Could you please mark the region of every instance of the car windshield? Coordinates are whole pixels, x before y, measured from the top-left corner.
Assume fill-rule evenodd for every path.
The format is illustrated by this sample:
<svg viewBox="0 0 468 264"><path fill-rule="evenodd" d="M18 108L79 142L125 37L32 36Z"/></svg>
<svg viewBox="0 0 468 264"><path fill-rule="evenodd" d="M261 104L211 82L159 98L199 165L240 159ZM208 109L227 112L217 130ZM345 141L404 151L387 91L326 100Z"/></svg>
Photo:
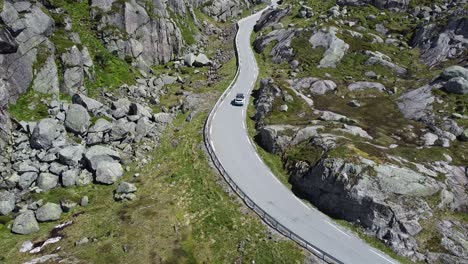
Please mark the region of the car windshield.
<svg viewBox="0 0 468 264"><path fill-rule="evenodd" d="M243 99L244 97L244 95L242 94L237 94L236 97L236 99Z"/></svg>

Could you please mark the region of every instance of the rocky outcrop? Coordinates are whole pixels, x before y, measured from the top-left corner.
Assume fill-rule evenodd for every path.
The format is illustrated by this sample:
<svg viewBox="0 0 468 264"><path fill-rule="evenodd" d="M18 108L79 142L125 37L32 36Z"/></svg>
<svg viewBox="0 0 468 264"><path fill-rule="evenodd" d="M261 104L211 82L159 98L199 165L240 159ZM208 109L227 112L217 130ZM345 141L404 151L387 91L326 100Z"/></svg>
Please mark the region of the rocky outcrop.
<svg viewBox="0 0 468 264"><path fill-rule="evenodd" d="M333 27L323 28L312 35L309 41L313 48L321 47L325 49L325 52L322 59L321 59L318 67L323 68L335 68L344 56L349 48L349 45L342 40L336 36L337 28Z"/></svg>
<svg viewBox="0 0 468 264"><path fill-rule="evenodd" d="M362 161L362 163L354 163L339 159L325 158L314 166L309 165L305 162L296 162L290 166L291 176L290 181L293 186L293 191L310 201L322 211L332 216L358 223L368 229L402 255L413 255L418 246L413 236L419 233L421 229L419 221L431 216L432 210L422 198L433 195L440 190L439 184L432 178L406 168L383 164L378 165L369 160Z"/></svg>
<svg viewBox="0 0 468 264"><path fill-rule="evenodd" d="M341 6L363 6L372 5L380 9L387 9L394 12L398 12L405 11L407 8L409 4L410 0L337 0L337 4Z"/></svg>
<svg viewBox="0 0 468 264"><path fill-rule="evenodd" d="M270 9L262 13L262 15L255 25L254 28L254 32L258 32L265 28L276 24L281 21L281 19L288 15L291 11L291 7L289 6L285 8Z"/></svg>
<svg viewBox="0 0 468 264"><path fill-rule="evenodd" d="M468 19L461 14L453 14L448 16L448 21L444 24L440 23L422 24L416 30L413 38L411 41L411 46L419 48L421 51L421 57L424 63L430 66L436 66L447 60L456 59L467 55L466 51L468 48Z"/></svg>
<svg viewBox="0 0 468 264"><path fill-rule="evenodd" d="M253 44L254 48L257 53L262 53L266 46L272 43L276 42L271 51L270 55L272 56L272 60L276 63L279 63L292 60L294 54L293 50L291 46L291 42L294 36L296 35L297 31L296 29L279 29L273 31L269 33L265 36L260 37L255 40Z"/></svg>
<svg viewBox="0 0 468 264"><path fill-rule="evenodd" d="M306 78L296 79L288 81L293 89L300 91L305 91L315 95L322 95L330 91L332 91L336 90L337 86L333 81L329 80L321 80L317 78L311 77L304 77Z"/></svg>
<svg viewBox="0 0 468 264"><path fill-rule="evenodd" d="M121 59L131 58L134 65L143 70L148 71L150 66L166 63L174 59L181 53L184 42L180 30L170 16L165 2L161 1L154 1L153 5L148 5L143 1L119 2L115 2L111 5L105 1L95 0L90 2L93 7L93 17L99 20L99 25L98 29L101 33L101 38L108 50L117 54ZM115 28L118 30L107 30L110 28Z"/></svg>
<svg viewBox="0 0 468 264"><path fill-rule="evenodd" d="M262 79L260 83L260 87L258 96L255 101L255 105L256 111L254 118L260 124L262 120L272 111L273 103L281 94L281 89L274 83L272 79Z"/></svg>

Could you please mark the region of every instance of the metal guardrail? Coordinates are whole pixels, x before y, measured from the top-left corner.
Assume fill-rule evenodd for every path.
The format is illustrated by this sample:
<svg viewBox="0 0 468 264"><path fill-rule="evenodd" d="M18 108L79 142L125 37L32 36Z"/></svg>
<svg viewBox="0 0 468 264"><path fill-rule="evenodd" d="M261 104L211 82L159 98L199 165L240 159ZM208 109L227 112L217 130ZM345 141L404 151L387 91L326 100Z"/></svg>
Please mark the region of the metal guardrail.
<svg viewBox="0 0 468 264"><path fill-rule="evenodd" d="M216 155L210 143L210 129L214 113L216 112L221 102L225 99L235 83L239 75L240 67L238 66L236 74L234 78L227 88L220 97L215 105L210 112L205 123L204 130L204 142L214 165L232 189L243 201L247 206L251 209L268 225L286 237L297 243L297 244L328 263L335 263L344 264L342 262L315 246L311 244L289 229L280 223L260 207L243 192L236 184L229 175ZM238 38L239 30L234 41L237 60L239 59L236 41ZM263 12L267 8L258 12ZM239 28L239 24L237 24L238 30ZM241 19L238 23L242 21ZM239 60L237 64L239 65Z"/></svg>

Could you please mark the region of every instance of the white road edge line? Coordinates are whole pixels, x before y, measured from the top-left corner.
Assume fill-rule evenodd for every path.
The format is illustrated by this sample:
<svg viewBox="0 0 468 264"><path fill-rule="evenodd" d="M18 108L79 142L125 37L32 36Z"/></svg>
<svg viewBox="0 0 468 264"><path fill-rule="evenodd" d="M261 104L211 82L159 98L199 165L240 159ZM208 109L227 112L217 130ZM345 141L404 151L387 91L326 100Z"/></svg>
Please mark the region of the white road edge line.
<svg viewBox="0 0 468 264"><path fill-rule="evenodd" d="M210 131L209 133L211 136L212 132L212 126L210 126L210 130L208 131Z"/></svg>
<svg viewBox="0 0 468 264"><path fill-rule="evenodd" d="M215 148L214 144L212 140L210 140L210 143L214 152L216 151Z"/></svg>
<svg viewBox="0 0 468 264"><path fill-rule="evenodd" d="M351 236L336 226L332 223L328 221L325 220L326 224L327 223L334 228L340 232L348 237L349 237Z"/></svg>
<svg viewBox="0 0 468 264"><path fill-rule="evenodd" d="M241 111L242 116L244 116L245 110L246 109L242 109L242 113Z"/></svg>
<svg viewBox="0 0 468 264"><path fill-rule="evenodd" d="M284 185L276 176L275 174L274 174L270 171L269 173L271 177L273 177L279 184Z"/></svg>
<svg viewBox="0 0 468 264"><path fill-rule="evenodd" d="M213 115L213 118L212 119L214 120L216 116L217 112L216 111Z"/></svg>
<svg viewBox="0 0 468 264"><path fill-rule="evenodd" d="M245 122L242 122L242 125L245 130L246 128ZM249 140L250 142L250 137Z"/></svg>
<svg viewBox="0 0 468 264"><path fill-rule="evenodd" d="M386 257L372 249L370 249L370 251L382 258L389 262L390 263L394 264L396 263L392 261Z"/></svg>

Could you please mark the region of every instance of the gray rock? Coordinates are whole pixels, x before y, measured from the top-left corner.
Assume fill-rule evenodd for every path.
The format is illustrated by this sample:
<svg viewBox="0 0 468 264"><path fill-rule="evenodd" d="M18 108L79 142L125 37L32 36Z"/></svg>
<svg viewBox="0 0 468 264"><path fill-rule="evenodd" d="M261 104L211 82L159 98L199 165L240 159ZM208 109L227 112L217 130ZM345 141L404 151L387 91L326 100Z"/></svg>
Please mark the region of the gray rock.
<svg viewBox="0 0 468 264"><path fill-rule="evenodd" d="M288 15L291 11L291 7L286 7L288 8L283 8L269 9L262 13L262 15L255 25L254 28L254 32L258 32L265 28L276 24L281 21L281 19Z"/></svg>
<svg viewBox="0 0 468 264"><path fill-rule="evenodd" d="M332 91L336 90L337 85L332 81L330 80L319 80L317 81L312 83L310 87L310 92L314 94L321 95L322 95L328 92L328 91Z"/></svg>
<svg viewBox="0 0 468 264"><path fill-rule="evenodd" d="M22 190L25 190L31 186L34 181L38 178L38 173L34 172L27 172L20 175L18 183L18 187Z"/></svg>
<svg viewBox="0 0 468 264"><path fill-rule="evenodd" d="M186 55L185 54L184 61L186 65L191 67L194 64L196 56L192 53L190 53Z"/></svg>
<svg viewBox="0 0 468 264"><path fill-rule="evenodd" d="M77 145L75 146L68 146L60 150L58 154L59 154L59 159L63 164L71 166L75 166L79 164L82 159L85 148L83 145Z"/></svg>
<svg viewBox="0 0 468 264"><path fill-rule="evenodd" d="M424 145L429 146L433 146L435 143L439 138L436 134L428 132L423 135Z"/></svg>
<svg viewBox="0 0 468 264"><path fill-rule="evenodd" d="M1 190L0 193L0 215L6 215L13 211L13 210L15 207L15 201L16 203L15 195L12 193L5 190Z"/></svg>
<svg viewBox="0 0 468 264"><path fill-rule="evenodd" d="M118 194L125 193L133 193L137 191L137 187L134 184L126 182L121 182L123 183L120 183L116 191L116 193L120 193Z"/></svg>
<svg viewBox="0 0 468 264"><path fill-rule="evenodd" d="M468 80L468 69L460 66L454 65L454 66L447 67L441 75L441 79L442 78L446 80L449 80L456 77L461 77L467 80Z"/></svg>
<svg viewBox="0 0 468 264"><path fill-rule="evenodd" d="M93 182L93 178L92 173L86 170L82 170L76 179L75 184L78 186L85 186L90 184Z"/></svg>
<svg viewBox="0 0 468 264"><path fill-rule="evenodd" d="M319 67L324 68L335 68L344 56L349 48L349 45L342 40L336 36L337 29L334 27L330 27L328 28L323 28L310 37L309 41L313 48L322 47L326 49L326 50L319 64Z"/></svg>
<svg viewBox="0 0 468 264"><path fill-rule="evenodd" d="M388 68L393 70L394 71L399 75L406 75L408 71L404 68L392 62L391 63L391 58L384 54L377 51L375 52L369 51L365 51L365 54L369 56L369 59L367 60L365 64L368 65L380 65Z"/></svg>
<svg viewBox="0 0 468 264"><path fill-rule="evenodd" d="M123 118L114 122L113 125L112 130L110 134L112 140L116 141L125 139L130 140L128 139L133 139L135 134L136 125L134 122L130 122Z"/></svg>
<svg viewBox="0 0 468 264"><path fill-rule="evenodd" d="M88 196L83 196L80 201L80 206L87 206L89 204L89 200Z"/></svg>
<svg viewBox="0 0 468 264"><path fill-rule="evenodd" d="M41 173L37 179L37 186L43 190L49 190L56 187L58 183L59 177L56 175L49 173Z"/></svg>
<svg viewBox="0 0 468 264"><path fill-rule="evenodd" d="M12 230L13 233L26 235L29 234L39 231L39 227L38 222L37 222L33 211L27 210L16 217L13 223Z"/></svg>
<svg viewBox="0 0 468 264"><path fill-rule="evenodd" d="M107 120L103 118L99 118L95 123L88 131L90 133L97 133L102 132L106 133L112 130L112 123Z"/></svg>
<svg viewBox="0 0 468 264"><path fill-rule="evenodd" d="M284 105L281 105L279 110L282 112L287 112L288 110L288 106L286 104L282 104Z"/></svg>
<svg viewBox="0 0 468 264"><path fill-rule="evenodd" d="M97 165L100 163L105 161L110 162L116 162L120 161L120 157L119 153L107 147L99 145L95 145L97 146L93 146L87 150L85 154L85 158L90 168L94 171L97 169Z"/></svg>
<svg viewBox="0 0 468 264"><path fill-rule="evenodd" d="M61 180L62 186L66 187L75 186L78 177L79 171L75 169L71 169L73 170L68 170L63 172L61 175Z"/></svg>
<svg viewBox="0 0 468 264"><path fill-rule="evenodd" d="M281 29L277 30L273 30L265 36L262 36L256 39L253 44L254 48L257 53L262 53L267 46L271 44L276 43L272 48L269 55L272 56L272 61L275 63L279 63L292 60L294 57L294 51L291 46L292 40L298 31L295 29Z"/></svg>
<svg viewBox="0 0 468 264"><path fill-rule="evenodd" d="M52 162L49 168L49 171L54 174L57 175L61 175L68 167L65 165L61 164L57 162Z"/></svg>
<svg viewBox="0 0 468 264"><path fill-rule="evenodd" d="M135 115L141 117L145 116L143 117L151 118L152 116L152 110L150 109L149 108L137 103L133 103L130 105L129 114L131 115Z"/></svg>
<svg viewBox="0 0 468 264"><path fill-rule="evenodd" d="M18 49L19 45L17 41L15 39L11 34L11 33L8 29L3 27L0 31L0 54L7 54L16 53Z"/></svg>
<svg viewBox="0 0 468 264"><path fill-rule="evenodd" d="M171 114L167 113L157 113L153 115L153 118L156 123L163 124L170 124L173 120L173 118Z"/></svg>
<svg viewBox="0 0 468 264"><path fill-rule="evenodd" d="M406 118L418 121L426 120L429 119L432 111L432 103L436 100L432 93L432 89L431 86L424 86L417 89L408 92L402 95L398 100L397 104L400 110Z"/></svg>
<svg viewBox="0 0 468 264"><path fill-rule="evenodd" d="M135 128L136 140L138 141L147 136L148 134L154 126L149 120L147 117L143 117L139 119Z"/></svg>
<svg viewBox="0 0 468 264"><path fill-rule="evenodd" d="M385 86L380 83L374 82L356 82L349 85L348 84L348 89L351 91L355 91L369 89L374 89L379 91L382 92L386 90Z"/></svg>
<svg viewBox="0 0 468 264"><path fill-rule="evenodd" d="M72 102L75 104L81 105L89 111L93 112L103 107L103 104L98 101L88 97L82 94L74 94L72 97Z"/></svg>
<svg viewBox="0 0 468 264"><path fill-rule="evenodd" d="M118 100L114 102L113 101L112 107L113 111L112 115L116 118L121 118L127 115L128 115L130 108L131 102L126 98L122 98Z"/></svg>
<svg viewBox="0 0 468 264"><path fill-rule="evenodd" d="M77 203L71 200L67 199L62 199L60 202L61 209L66 213L72 211L77 205Z"/></svg>
<svg viewBox="0 0 468 264"><path fill-rule="evenodd" d="M63 90L67 93L71 94L79 92L84 83L84 72L82 67L72 67L70 68L66 68L64 72L63 79Z"/></svg>
<svg viewBox="0 0 468 264"><path fill-rule="evenodd" d="M96 182L102 183L105 184L112 184L119 179L123 175L123 171L122 167L119 163L115 162L103 161L97 164L95 176L96 174Z"/></svg>
<svg viewBox="0 0 468 264"><path fill-rule="evenodd" d="M37 210L36 213L36 218L39 222L43 222L59 220L61 216L62 212L61 206L58 204L48 202Z"/></svg>
<svg viewBox="0 0 468 264"><path fill-rule="evenodd" d="M59 94L59 82L57 68L54 58L54 56L50 56L46 61L35 77L32 87L32 89L38 92L46 94Z"/></svg>
<svg viewBox="0 0 468 264"><path fill-rule="evenodd" d="M421 52L421 57L424 63L432 67L438 65L447 60L456 59L464 55L468 45L468 38L466 33L468 29L468 18L460 10L460 14L454 13L447 16L447 19L443 20L439 20L435 23L421 23L416 30L410 43L413 48L419 48Z"/></svg>
<svg viewBox="0 0 468 264"><path fill-rule="evenodd" d="M264 127L260 129L258 134L259 140L259 144L267 151L271 153L282 153L289 145L292 139L288 134L283 132L286 131L294 128L295 127L276 125L270 125Z"/></svg>
<svg viewBox="0 0 468 264"><path fill-rule="evenodd" d="M54 142L61 134L63 130L62 126L58 124L56 120L48 118L40 120L37 125L34 129L30 139L30 143L32 148L39 149L48 149L52 147Z"/></svg>
<svg viewBox="0 0 468 264"><path fill-rule="evenodd" d="M451 79L446 83L444 84L444 88L447 92L457 94L468 94L468 80L462 77L455 77Z"/></svg>
<svg viewBox="0 0 468 264"><path fill-rule="evenodd" d="M90 125L90 116L86 109L82 106L77 104L71 104L66 112L66 114L65 125L67 129L76 134L85 134L87 131Z"/></svg>
<svg viewBox="0 0 468 264"><path fill-rule="evenodd" d="M193 63L194 66L199 67L207 66L211 65L212 62L208 58L205 54L201 53L197 55L194 62Z"/></svg>
<svg viewBox="0 0 468 264"><path fill-rule="evenodd" d="M399 12L404 11L408 8L409 2L409 0L337 0L337 4L341 6L363 6L372 5L380 9L387 9L393 12Z"/></svg>

